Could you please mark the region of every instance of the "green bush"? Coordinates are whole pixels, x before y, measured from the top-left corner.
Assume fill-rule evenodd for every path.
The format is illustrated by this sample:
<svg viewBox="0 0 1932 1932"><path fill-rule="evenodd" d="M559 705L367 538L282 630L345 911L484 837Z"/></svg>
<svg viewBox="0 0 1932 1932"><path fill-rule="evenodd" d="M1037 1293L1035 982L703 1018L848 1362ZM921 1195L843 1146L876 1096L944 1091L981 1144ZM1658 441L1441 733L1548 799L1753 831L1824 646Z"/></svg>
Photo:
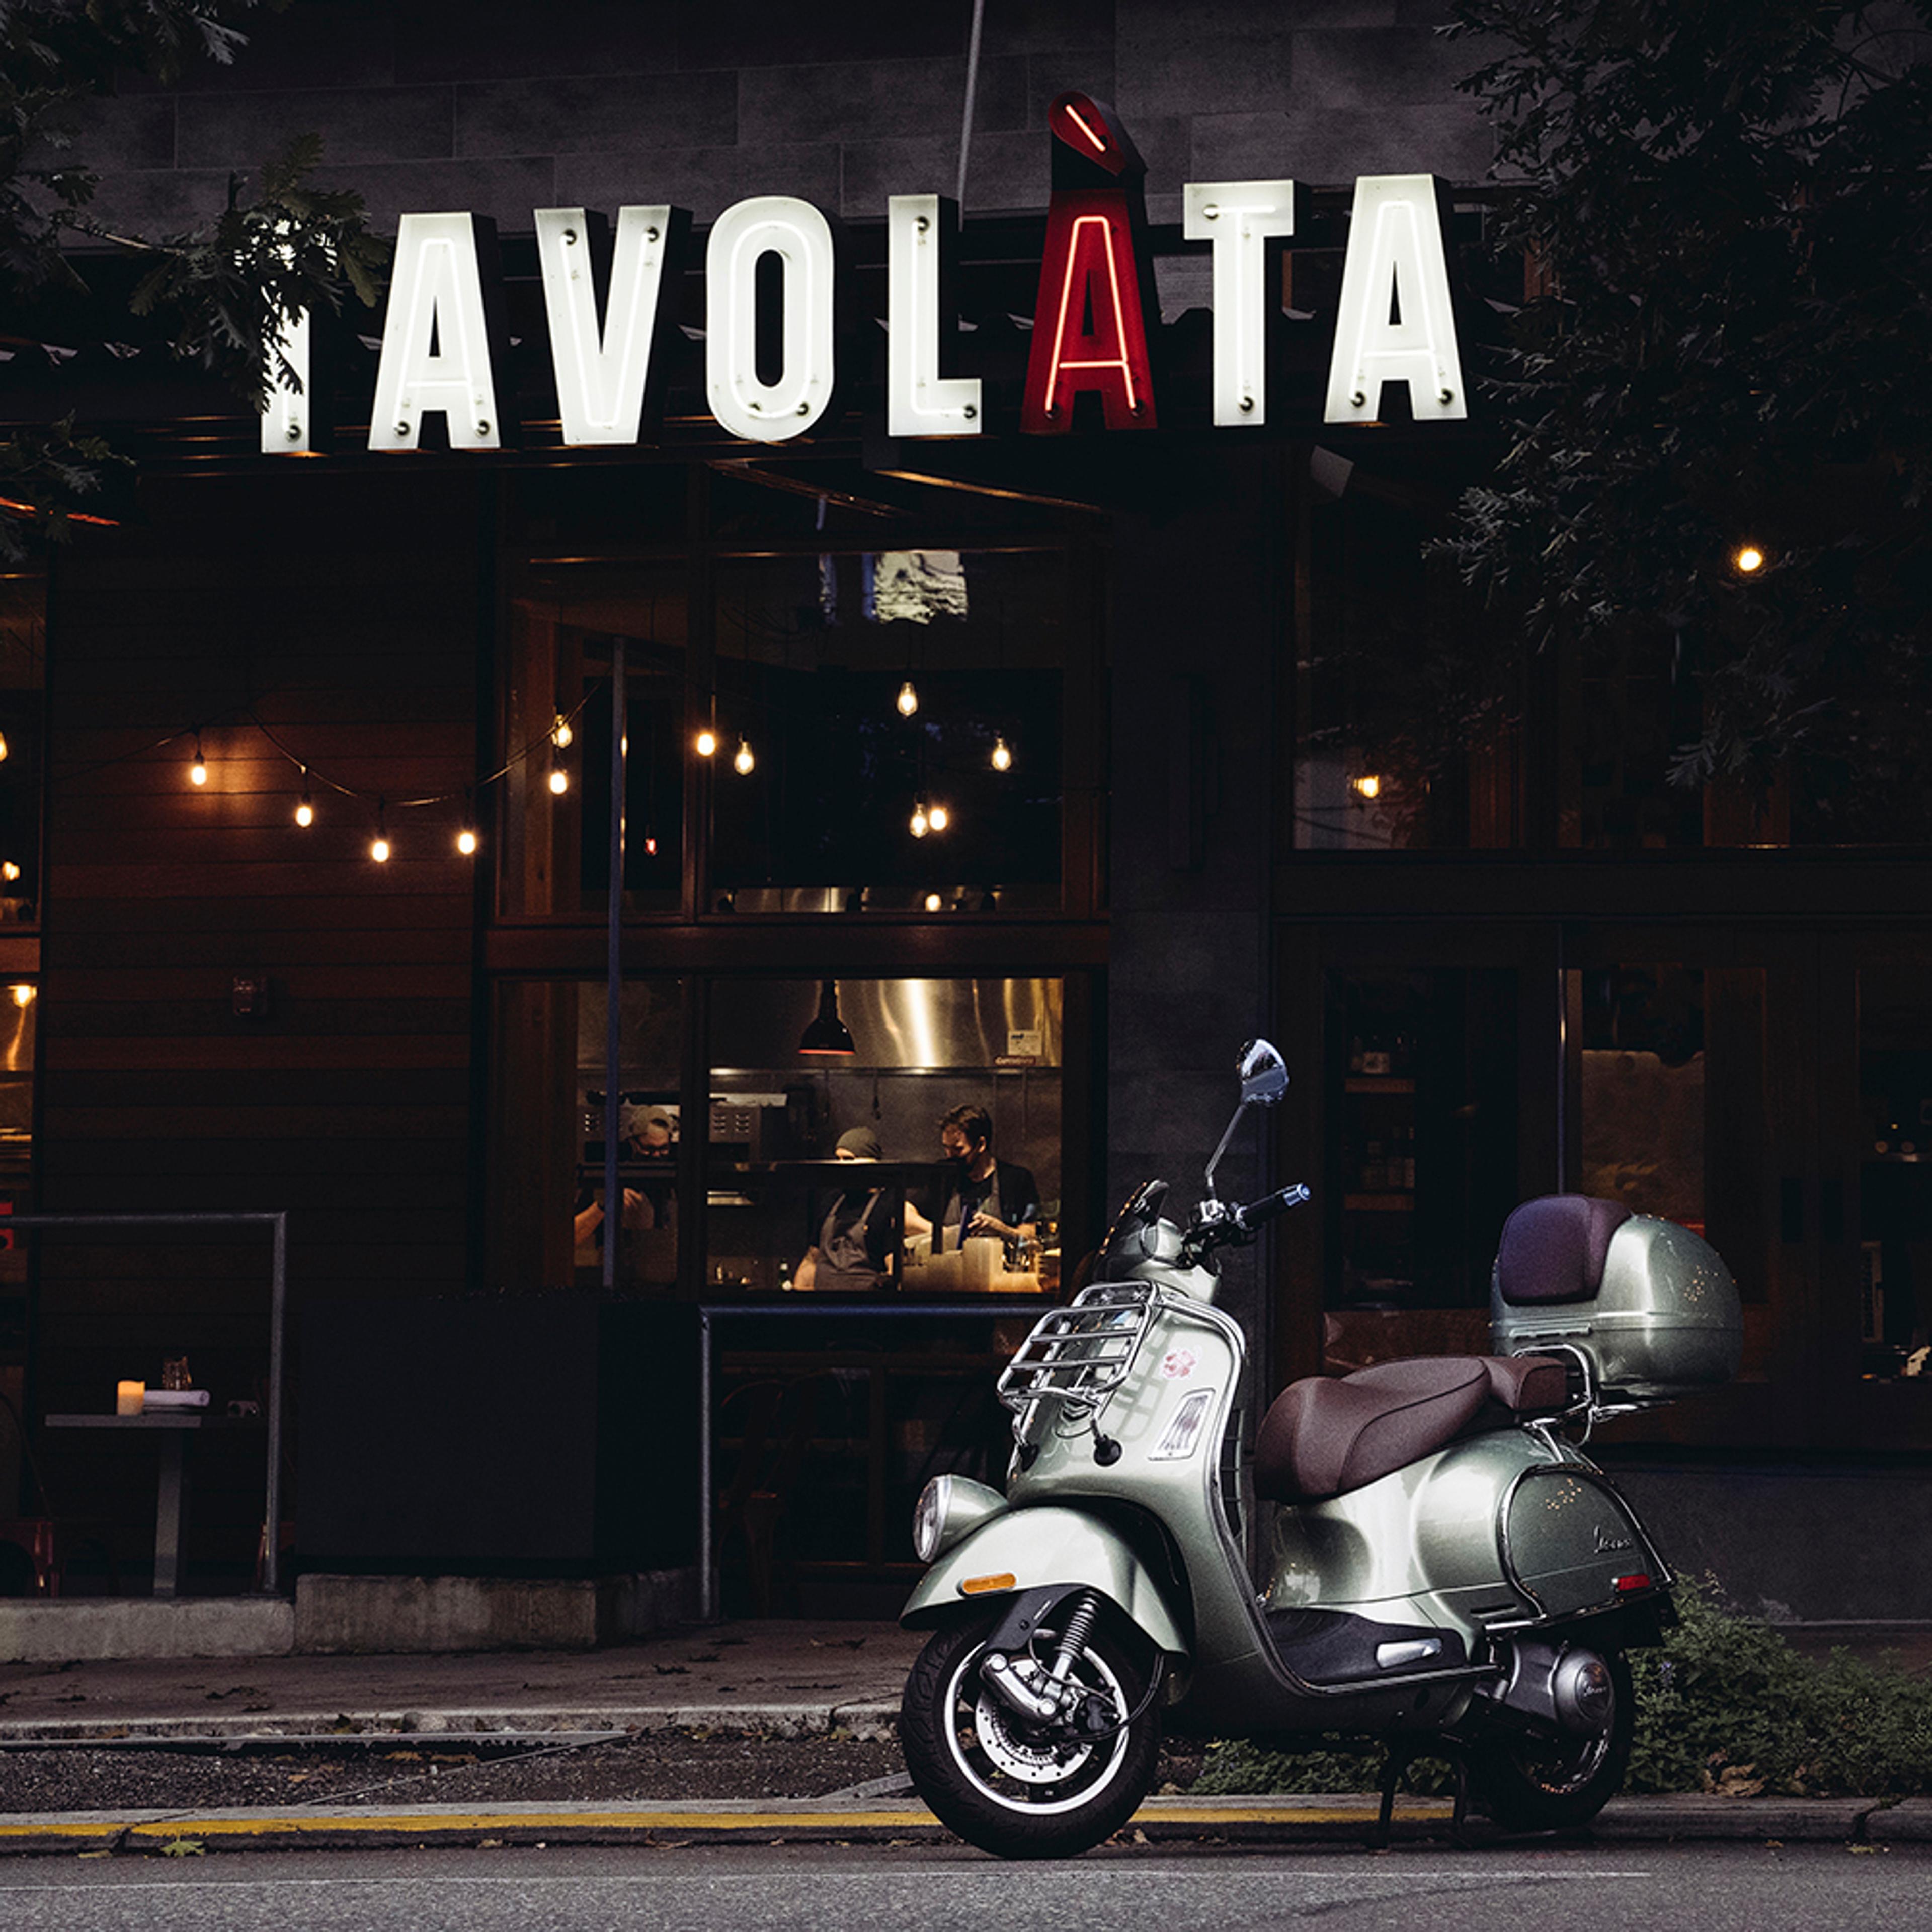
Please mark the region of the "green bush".
<svg viewBox="0 0 1932 1932"><path fill-rule="evenodd" d="M1681 1583L1676 1597L1681 1620L1661 1646L1630 1653L1637 1701L1636 1731L1625 1789L1634 1792L1702 1791L1734 1795L1892 1796L1932 1791L1932 1682L1836 1651L1822 1664L1802 1657L1773 1628L1726 1606L1714 1580ZM1268 1751L1244 1740L1210 1744L1193 1790L1202 1794L1376 1790L1384 1760L1380 1741L1333 1741L1334 1748L1290 1753ZM1414 1766L1404 1788L1423 1793L1447 1791L1453 1781L1445 1764L1426 1760Z"/></svg>

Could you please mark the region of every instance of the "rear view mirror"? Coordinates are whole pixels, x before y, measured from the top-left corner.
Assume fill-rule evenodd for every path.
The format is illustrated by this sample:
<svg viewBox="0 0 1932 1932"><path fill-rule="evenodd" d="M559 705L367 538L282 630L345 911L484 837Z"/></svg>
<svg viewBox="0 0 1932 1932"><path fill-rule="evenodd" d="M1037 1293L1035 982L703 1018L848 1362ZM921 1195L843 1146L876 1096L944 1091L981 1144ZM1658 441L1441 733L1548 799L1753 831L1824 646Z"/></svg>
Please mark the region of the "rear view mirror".
<svg viewBox="0 0 1932 1932"><path fill-rule="evenodd" d="M1258 1039L1246 1044L1238 1061L1238 1076L1241 1082L1241 1105L1271 1106L1280 1101L1289 1084L1289 1073L1281 1054L1268 1042Z"/></svg>

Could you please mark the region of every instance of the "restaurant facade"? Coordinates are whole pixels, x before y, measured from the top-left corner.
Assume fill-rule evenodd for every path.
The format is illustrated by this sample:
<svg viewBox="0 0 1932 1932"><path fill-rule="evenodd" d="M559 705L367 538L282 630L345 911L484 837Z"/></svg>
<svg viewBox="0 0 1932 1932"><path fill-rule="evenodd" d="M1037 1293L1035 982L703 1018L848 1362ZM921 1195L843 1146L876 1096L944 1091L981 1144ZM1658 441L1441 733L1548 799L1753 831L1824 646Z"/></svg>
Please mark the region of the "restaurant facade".
<svg viewBox="0 0 1932 1932"><path fill-rule="evenodd" d="M93 306L52 307L0 370L8 421L77 417L137 459L98 526L8 577L0 620L0 964L10 980L0 1148L14 1214L286 1214L287 1311L278 1359L260 1226L46 1226L0 1250L0 1382L16 1411L19 1517L59 1525L67 1594L148 1588L154 1466L115 1432L49 1427L182 1360L230 1426L192 1444L181 1588L327 1600L332 1642L383 1641L385 1604L435 1580L509 1579L538 1640L544 1591L601 1582L607 1635L674 1608L884 1616L914 1573L905 1524L928 1474L1002 1472L997 1368L1043 1304L1068 1294L1124 1194L1156 1174L1190 1198L1232 1105L1240 1043L1275 1040L1294 1084L1220 1169L1231 1197L1306 1178L1315 1199L1229 1270L1256 1364L1245 1428L1291 1376L1485 1346L1490 1261L1511 1206L1556 1190L1606 1195L1706 1233L1743 1291L1746 1356L1736 1382L1599 1437L1675 1555L1774 1616L1909 1618L1922 1601L1932 1294L1932 862L1921 848L1820 843L1804 798L1667 784L1696 701L1640 622L1614 668L1538 661L1507 724L1431 749L1415 722L1444 627L1476 622L1424 548L1502 448L1480 377L1529 273L1491 248L1487 135L1426 8L1181 8L1079 0L972 10L384 7L298 0L226 69L102 100L83 136L104 226L179 230L220 208L229 176L307 129L398 246L387 308L314 320L304 386L257 421L125 316L118 259L88 256ZM962 1240L972 1206L938 1168L943 1122L965 1120L1014 1174L1000 1237ZM839 1149L880 1162L854 1190Z"/></svg>

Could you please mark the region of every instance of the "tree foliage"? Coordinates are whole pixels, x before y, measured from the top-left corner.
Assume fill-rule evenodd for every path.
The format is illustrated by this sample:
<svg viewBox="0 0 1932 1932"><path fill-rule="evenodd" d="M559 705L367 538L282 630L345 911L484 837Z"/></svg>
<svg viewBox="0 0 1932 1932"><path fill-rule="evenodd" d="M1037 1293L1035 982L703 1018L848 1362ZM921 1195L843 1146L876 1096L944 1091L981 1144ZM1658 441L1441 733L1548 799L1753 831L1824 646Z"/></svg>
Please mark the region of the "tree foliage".
<svg viewBox="0 0 1932 1932"><path fill-rule="evenodd" d="M307 179L322 158L319 137L300 134L257 172L254 199L244 200L245 177L231 177L226 208L208 228L153 241L110 231L88 215L97 178L74 155L86 102L131 70L168 82L194 57L229 64L246 40L234 19L254 9L258 0L0 0L0 292L16 302L56 289L85 294L85 284L67 245L76 232L136 253L149 262L131 298L134 313L162 322L174 352L218 376L251 411L278 380L300 386L279 346L281 322L297 313L338 313L346 293L373 306L386 248L368 233L358 194L314 188ZM48 535L63 536L119 458L98 437L76 434L71 423L16 430L0 448L0 478L9 502L34 512ZM25 539L20 524L0 517L0 559L20 555ZM277 10L288 0L260 0L265 9Z"/></svg>
<svg viewBox="0 0 1932 1932"><path fill-rule="evenodd" d="M1510 447L1493 478L1466 494L1448 549L1467 581L1513 618L1460 670L1474 686L1502 687L1510 635L1533 648L1604 651L1636 629L1669 634L1679 676L1696 680L1703 730L1678 752L1672 778L1693 784L1717 776L1760 783L1796 758L1820 808L1851 831L1855 806L1927 790L1928 611L1932 607L1925 502L1932 470L1932 0L1870 7L1784 0L1454 0L1454 28L1489 58L1465 83L1492 124L1506 200L1497 236L1539 271L1546 291L1526 304L1486 401L1507 422ZM1733 562L1747 543L1766 559L1754 573Z"/></svg>

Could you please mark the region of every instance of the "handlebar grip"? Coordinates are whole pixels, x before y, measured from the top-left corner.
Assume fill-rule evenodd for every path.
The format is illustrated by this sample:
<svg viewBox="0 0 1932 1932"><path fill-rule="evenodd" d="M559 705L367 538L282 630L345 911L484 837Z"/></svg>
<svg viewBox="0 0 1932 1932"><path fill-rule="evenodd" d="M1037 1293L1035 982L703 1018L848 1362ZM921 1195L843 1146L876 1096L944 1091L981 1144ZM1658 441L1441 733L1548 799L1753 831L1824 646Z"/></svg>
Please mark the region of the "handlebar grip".
<svg viewBox="0 0 1932 1932"><path fill-rule="evenodd" d="M1305 1184L1293 1184L1256 1202L1234 1210L1232 1218L1244 1229L1250 1232L1310 1199L1312 1192Z"/></svg>

